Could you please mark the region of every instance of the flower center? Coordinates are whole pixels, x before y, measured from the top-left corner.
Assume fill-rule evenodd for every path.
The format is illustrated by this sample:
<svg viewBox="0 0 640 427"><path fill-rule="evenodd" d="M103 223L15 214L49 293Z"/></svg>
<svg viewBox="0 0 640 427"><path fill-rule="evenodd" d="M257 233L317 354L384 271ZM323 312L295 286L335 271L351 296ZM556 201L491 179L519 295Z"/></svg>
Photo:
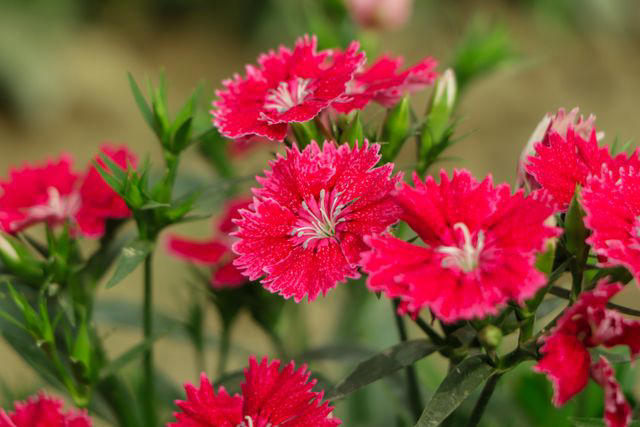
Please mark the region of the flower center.
<svg viewBox="0 0 640 427"><path fill-rule="evenodd" d="M323 188L319 194L319 199L311 198L301 203L301 208L298 213L299 217L291 232L296 244L301 244L306 250L310 243L320 243L328 239L333 239L337 241L336 234L336 229L339 224L347 220L346 216L355 199L346 203L340 203L340 197L342 193L334 190L328 193Z"/></svg>
<svg viewBox="0 0 640 427"><path fill-rule="evenodd" d="M274 110L281 114L304 102L305 98L311 93L309 87L313 79L305 79L298 77L297 78L288 82L280 82L277 88L269 90L265 99L264 109Z"/></svg>
<svg viewBox="0 0 640 427"><path fill-rule="evenodd" d="M269 422L264 422L259 419L255 421L253 419L251 416L247 415L248 416L245 416L242 422L235 427L278 427L273 425Z"/></svg>
<svg viewBox="0 0 640 427"><path fill-rule="evenodd" d="M440 246L435 250L446 255L442 260L441 266L447 268L456 267L467 273L475 269L479 263L479 258L484 246L484 234L482 230L478 231L475 246L470 232L466 224L460 222L453 225L454 230L460 230L463 238L463 243L461 247L457 246Z"/></svg>
<svg viewBox="0 0 640 427"><path fill-rule="evenodd" d="M66 196L62 196L57 188L53 187L47 188L48 199L45 204L32 206L28 210L28 218L38 220L51 219L62 220L74 216L80 208L80 198L78 193L72 193Z"/></svg>

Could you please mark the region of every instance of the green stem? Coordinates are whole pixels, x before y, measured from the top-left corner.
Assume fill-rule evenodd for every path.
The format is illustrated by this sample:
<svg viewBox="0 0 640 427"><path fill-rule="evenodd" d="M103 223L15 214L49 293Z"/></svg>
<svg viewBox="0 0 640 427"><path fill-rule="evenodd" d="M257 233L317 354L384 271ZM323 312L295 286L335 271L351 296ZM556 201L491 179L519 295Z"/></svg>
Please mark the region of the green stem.
<svg viewBox="0 0 640 427"><path fill-rule="evenodd" d="M410 407L413 413L414 421L418 420L423 412L421 394L418 383L415 368L412 364L406 368L407 386L407 390ZM392 306L399 335L401 341L407 341L408 338L405 325L404 320L397 312L399 302L395 299Z"/></svg>
<svg viewBox="0 0 640 427"><path fill-rule="evenodd" d="M141 425L135 410L135 405L132 404L134 398L128 388L122 380L114 375L107 377L97 385L97 390L102 396L107 404L110 408L119 426L124 427L137 427Z"/></svg>
<svg viewBox="0 0 640 427"><path fill-rule="evenodd" d="M216 372L218 377L222 376L225 372L229 356L230 344L230 335L231 329L229 325L225 324L224 323L221 335L219 347L217 368Z"/></svg>
<svg viewBox="0 0 640 427"><path fill-rule="evenodd" d="M149 345L144 352L143 357L143 371L144 377L143 381L144 401L143 400L146 427L157 427L155 405L154 369L153 364L153 345ZM147 342L151 341L153 333L153 312L152 308L153 302L152 273L152 259L153 253L150 253L145 260L144 265L144 295L143 318L143 326L144 338Z"/></svg>
<svg viewBox="0 0 640 427"><path fill-rule="evenodd" d="M432 340L434 344L439 345L443 345L446 343L445 339L440 336L437 331L436 331L426 322L422 318L418 317L414 321L419 328Z"/></svg>
<svg viewBox="0 0 640 427"><path fill-rule="evenodd" d="M478 425L484 413L490 399L492 395L501 376L502 375L498 373L490 377L486 383L467 423L467 427L474 427Z"/></svg>

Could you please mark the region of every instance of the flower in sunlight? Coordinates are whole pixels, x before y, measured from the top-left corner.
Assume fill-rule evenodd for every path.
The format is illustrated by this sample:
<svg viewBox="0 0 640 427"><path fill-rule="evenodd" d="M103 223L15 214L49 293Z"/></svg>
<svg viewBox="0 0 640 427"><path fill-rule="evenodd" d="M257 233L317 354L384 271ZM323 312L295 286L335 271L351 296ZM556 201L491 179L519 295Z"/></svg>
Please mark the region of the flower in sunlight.
<svg viewBox="0 0 640 427"><path fill-rule="evenodd" d="M505 184L494 187L490 176L481 182L476 181L467 170L454 171L451 180L442 170L439 184L430 176L423 182L414 175L414 188L406 184L398 191L397 201L403 211L401 216L422 241L424 246L407 242L389 235L371 236L365 240L371 249L362 256L363 269L369 273L368 285L371 290L384 292L389 298L399 298L404 312L415 314L424 307L431 309L436 316L446 322L494 315L509 299L521 302L532 296L545 282L545 276L534 268L536 252L542 250L546 241L558 235L559 230L545 223L553 212L546 204L534 197L525 197L522 191L511 194L509 186Z"/></svg>
<svg viewBox="0 0 640 427"><path fill-rule="evenodd" d="M344 279L359 277L358 267L361 253L366 247L363 241L365 235L382 232L397 221L400 212L392 197L392 192L401 176L392 176L393 164L375 167L380 159L378 144L369 144L366 140L363 145L352 148L345 144L338 146L329 140L321 148L314 141L301 152L296 146L270 162L271 170L267 170L264 177L257 177L262 188L254 189L255 198L250 208L240 211L242 219L237 220L238 230L234 235L239 239L232 248L239 256L235 263L252 281L262 277L262 284L268 290L299 302L306 296L310 302L320 293L324 294Z"/></svg>

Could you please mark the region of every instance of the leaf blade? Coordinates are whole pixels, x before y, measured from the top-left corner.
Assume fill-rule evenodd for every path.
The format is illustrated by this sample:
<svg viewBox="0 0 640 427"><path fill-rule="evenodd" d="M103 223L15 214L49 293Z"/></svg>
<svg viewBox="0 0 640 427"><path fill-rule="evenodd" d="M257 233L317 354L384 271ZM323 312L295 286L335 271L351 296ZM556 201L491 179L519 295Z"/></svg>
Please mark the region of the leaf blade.
<svg viewBox="0 0 640 427"><path fill-rule="evenodd" d="M458 364L447 376L440 385L426 406L415 427L436 427L462 403L472 392L476 388L490 377L495 372L495 368L491 367L485 360L483 356L478 355L467 358Z"/></svg>
<svg viewBox="0 0 640 427"><path fill-rule="evenodd" d="M392 374L403 368L408 366L440 349L428 339L418 339L403 342L390 347L358 364L352 373L336 385L327 398L333 400L341 399L361 388L376 381Z"/></svg>

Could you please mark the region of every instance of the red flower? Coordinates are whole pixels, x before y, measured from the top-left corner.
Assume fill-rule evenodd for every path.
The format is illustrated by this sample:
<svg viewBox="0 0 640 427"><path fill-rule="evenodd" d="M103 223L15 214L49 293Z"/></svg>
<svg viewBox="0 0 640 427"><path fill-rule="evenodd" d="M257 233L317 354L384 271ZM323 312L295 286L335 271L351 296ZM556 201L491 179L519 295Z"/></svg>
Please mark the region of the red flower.
<svg viewBox="0 0 640 427"><path fill-rule="evenodd" d="M334 53L328 50L316 52L317 41L315 37L304 36L298 39L293 51L282 45L277 51L271 51L258 57L258 67L250 65L246 67L246 78L237 75L223 82L225 89L217 91L218 100L213 103L215 107L212 111L215 125L223 135L229 138L236 138L251 135L259 135L280 141L284 139L290 122L304 122L312 119L336 99L344 94L347 84L352 78L356 70L365 60L364 53L358 51L359 45L354 41L345 52Z"/></svg>
<svg viewBox="0 0 640 427"><path fill-rule="evenodd" d="M46 222L52 226L62 223L76 214L80 207L80 197L76 190L78 175L71 170L72 159L66 154L55 160L49 160L46 164L32 166L27 164L20 169L12 169L9 174L9 180L0 182L2 193L0 197L0 226L2 230L11 233L18 232L35 223Z"/></svg>
<svg viewBox="0 0 640 427"><path fill-rule="evenodd" d="M73 231L78 231L83 235L96 238L104 234L105 221L110 218L126 218L131 214L123 199L114 192L98 173L92 164L83 178L71 170L72 161L70 156L64 155L55 161L48 161L44 166L34 166L26 165L21 169L15 169L10 172L9 180L0 183L3 193L0 197L0 228L4 231L12 233L18 232L36 223L45 222L53 226L69 221ZM116 163L124 168L128 165L135 165L135 156L124 147L116 148L106 145L100 149ZM95 157L98 163L103 164L101 158Z"/></svg>
<svg viewBox="0 0 640 427"><path fill-rule="evenodd" d="M90 165L79 190L81 202L79 210L75 217L78 227L83 235L90 237L99 237L103 235L105 230L105 223L107 219L128 218L131 213L123 199L106 183L94 165ZM108 145L103 145L100 151L119 166L125 170L130 167L135 168L137 163L137 157L124 146L116 147ZM99 155L93 160L103 167L106 165Z"/></svg>
<svg viewBox="0 0 640 427"><path fill-rule="evenodd" d="M369 273L368 285L371 290L385 292L389 298L401 298L403 310L415 314L424 307L428 307L445 322L482 317L495 313L509 298L521 302L530 297L546 282L544 276L534 268L535 254L542 249L546 240L557 235L559 230L544 223L553 213L546 203L532 197L525 198L521 190L511 195L509 186L505 184L494 187L490 176L481 182L476 181L467 170L455 171L451 180L443 170L440 185L430 176L424 183L414 175L414 189L405 183L396 197L403 211L401 218L421 237L426 246L418 246L387 235L369 237L365 240L371 249L362 256L363 269Z"/></svg>
<svg viewBox="0 0 640 427"><path fill-rule="evenodd" d="M174 427L266 427L270 426L291 427L332 427L340 425L341 421L332 417L332 408L329 403L322 401L323 393L311 391L317 380L309 380L310 374L305 365L296 371L293 361L281 370L279 359L269 363L265 357L259 364L253 356L249 359L249 367L245 369L245 381L242 385L242 395L229 396L224 387L220 387L217 393L203 372L199 389L190 384L185 385L188 400L175 402L182 411L174 414L177 421L168 425Z"/></svg>
<svg viewBox="0 0 640 427"><path fill-rule="evenodd" d="M582 192L582 203L586 212L585 225L593 231L587 241L594 249L603 263L609 266L621 264L630 270L636 278L640 278L640 200L637 195L640 182L640 162L637 152L628 159L628 165L617 169L605 167L600 175L594 175L589 178Z"/></svg>
<svg viewBox="0 0 640 427"><path fill-rule="evenodd" d="M32 397L23 402L14 402L14 412L6 412L0 408L0 427L91 427L91 421L85 411L63 411L63 402L53 397L48 397L44 392L40 392L36 397Z"/></svg>
<svg viewBox="0 0 640 427"><path fill-rule="evenodd" d="M415 65L400 72L403 60L401 57L394 58L386 55L381 57L370 66L362 71L356 73L353 79L347 86L346 94L332 104L333 108L342 113L348 113L353 110L361 110L372 101L377 102L385 107L391 107L399 101L405 94L420 90L433 82L437 75L435 68L437 63L431 56L422 60Z"/></svg>
<svg viewBox="0 0 640 427"><path fill-rule="evenodd" d="M544 135L543 139L535 144L535 155L528 156L525 168L527 173L531 175L533 181L529 180L534 188L540 187L548 191L559 210L566 211L574 194L577 185L584 186L589 175L599 175L604 164L616 172L619 167L627 164L629 160L623 153L613 158L607 148L598 146L598 136L592 124L593 120L592 116L586 121L580 120L576 126L572 126L573 119L568 122L566 118L558 123L552 121L550 130ZM590 132L587 137L583 136L590 128ZM555 131L553 126L557 126L560 131ZM574 114L567 117L575 117Z"/></svg>
<svg viewBox="0 0 640 427"><path fill-rule="evenodd" d="M233 220L239 218L238 211L249 206L251 200L239 198L227 202L224 212L217 226L217 235L210 239L202 241L190 239L175 235L170 236L167 242L168 249L173 255L182 259L212 267L212 273L211 286L215 289L233 288L246 284L249 280L232 264L236 256L230 249L231 241L228 234L236 229Z"/></svg>
<svg viewBox="0 0 640 427"><path fill-rule="evenodd" d="M577 302L565 311L550 334L544 340L540 351L543 356L534 369L539 372L547 374L554 387L553 403L558 406L565 403L584 388L588 381L589 375L605 389L605 419L609 427L628 426L631 418L631 409L620 390L608 361L602 358L594 364L587 349L599 346L612 347L625 344L629 347L632 359L640 355L640 322L627 319L616 311L607 309L606 305L610 298L622 289L622 285L600 281L593 291L583 292Z"/></svg>
<svg viewBox="0 0 640 427"><path fill-rule="evenodd" d="M390 194L401 176L391 177L393 164L375 167L380 159L378 144L369 144L366 140L362 146L351 148L347 145L336 146L334 142L326 142L321 149L314 141L301 152L296 146L270 163L271 170L265 171L265 177L257 177L262 188L254 189L255 197L251 208L240 211L242 218L236 222L239 228L235 234L240 240L232 247L239 256L235 263L252 281L265 276L261 283L268 290L299 302L306 296L310 302L320 293L324 294L344 279L360 277L357 268L361 253L366 247L363 241L364 235L381 232L398 220L399 211Z"/></svg>
<svg viewBox="0 0 640 427"><path fill-rule="evenodd" d="M595 127L595 117L592 113L586 119L580 114L578 106L568 113L561 107L554 116L548 112L539 123L527 143L520 156L518 167L518 187L528 186L533 190L540 188L540 185L527 170L526 166L528 162L529 156L535 156L537 143L541 143L545 146L550 147L550 137L553 132L558 133L562 138L567 139L569 127L584 140L589 139ZM595 135L598 141L602 140L604 135L601 131Z"/></svg>

